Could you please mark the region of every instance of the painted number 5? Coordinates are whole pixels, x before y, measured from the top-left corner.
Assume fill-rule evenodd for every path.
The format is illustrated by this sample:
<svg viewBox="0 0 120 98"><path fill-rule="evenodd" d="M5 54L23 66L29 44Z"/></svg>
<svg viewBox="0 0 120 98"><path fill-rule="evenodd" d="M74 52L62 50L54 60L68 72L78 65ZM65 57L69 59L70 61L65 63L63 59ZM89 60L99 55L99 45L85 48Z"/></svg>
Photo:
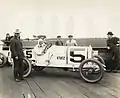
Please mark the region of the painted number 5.
<svg viewBox="0 0 120 98"><path fill-rule="evenodd" d="M32 58L32 50L27 50L26 53L26 57L28 58Z"/></svg>
<svg viewBox="0 0 120 98"><path fill-rule="evenodd" d="M70 58L70 61L75 63L79 63L82 62L85 58L85 56L80 54L74 54L74 51L70 51L70 56L74 58ZM75 60L74 57L80 58L76 60Z"/></svg>

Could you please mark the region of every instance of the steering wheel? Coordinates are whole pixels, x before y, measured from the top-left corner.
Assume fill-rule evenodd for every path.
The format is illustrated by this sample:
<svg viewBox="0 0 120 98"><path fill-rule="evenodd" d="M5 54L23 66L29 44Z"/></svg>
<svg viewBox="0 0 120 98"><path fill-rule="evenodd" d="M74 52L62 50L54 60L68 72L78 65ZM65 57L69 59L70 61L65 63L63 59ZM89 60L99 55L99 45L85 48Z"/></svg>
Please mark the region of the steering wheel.
<svg viewBox="0 0 120 98"><path fill-rule="evenodd" d="M49 43L49 45L48 43L43 51L44 55L48 49L52 46L52 43Z"/></svg>

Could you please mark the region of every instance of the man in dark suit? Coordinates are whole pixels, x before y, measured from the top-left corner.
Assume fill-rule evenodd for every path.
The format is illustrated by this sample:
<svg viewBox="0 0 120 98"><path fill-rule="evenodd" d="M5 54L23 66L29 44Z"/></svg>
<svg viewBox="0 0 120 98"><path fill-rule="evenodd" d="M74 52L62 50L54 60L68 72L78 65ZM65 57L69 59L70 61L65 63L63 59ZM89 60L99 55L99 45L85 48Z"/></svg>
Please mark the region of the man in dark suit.
<svg viewBox="0 0 120 98"><path fill-rule="evenodd" d="M108 56L106 63L107 68L111 70L116 70L118 68L119 64L119 38L117 37L113 37L113 33L112 32L108 32L107 35L108 37L107 42Z"/></svg>
<svg viewBox="0 0 120 98"><path fill-rule="evenodd" d="M22 43L20 39L20 35L21 31L20 33L19 29L16 29L15 33L14 31L14 37L11 41L10 46L11 55L13 59L14 63L14 77L17 82L20 82L18 81L23 80L23 57L24 59L23 47Z"/></svg>
<svg viewBox="0 0 120 98"><path fill-rule="evenodd" d="M57 42L56 40L55 45L59 46L63 46L63 43L61 39L61 36L57 36Z"/></svg>

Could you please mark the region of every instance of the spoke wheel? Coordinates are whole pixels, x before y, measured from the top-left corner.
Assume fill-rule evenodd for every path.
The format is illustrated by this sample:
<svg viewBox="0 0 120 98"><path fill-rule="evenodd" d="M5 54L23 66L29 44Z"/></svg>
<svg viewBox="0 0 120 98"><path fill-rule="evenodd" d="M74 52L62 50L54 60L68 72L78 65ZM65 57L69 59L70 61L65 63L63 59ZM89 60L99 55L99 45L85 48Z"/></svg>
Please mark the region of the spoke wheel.
<svg viewBox="0 0 120 98"><path fill-rule="evenodd" d="M94 83L100 81L102 79L104 71L103 68L102 64L98 61L94 59L86 59L88 60L84 60L80 65L79 68L79 72L81 76L83 79L84 80L87 82Z"/></svg>
<svg viewBox="0 0 120 98"><path fill-rule="evenodd" d="M3 67L7 62L7 57L2 53L0 53L0 67Z"/></svg>
<svg viewBox="0 0 120 98"><path fill-rule="evenodd" d="M23 77L26 77L31 73L32 67L28 59L26 58L24 58L23 61L23 66L24 72L23 73Z"/></svg>

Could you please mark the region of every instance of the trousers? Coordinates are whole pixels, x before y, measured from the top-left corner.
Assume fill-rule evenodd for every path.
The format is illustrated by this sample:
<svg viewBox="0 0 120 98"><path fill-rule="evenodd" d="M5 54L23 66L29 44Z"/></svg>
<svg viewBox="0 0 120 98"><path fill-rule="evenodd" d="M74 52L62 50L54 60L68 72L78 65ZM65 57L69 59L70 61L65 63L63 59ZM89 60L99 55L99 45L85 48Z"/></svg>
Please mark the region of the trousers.
<svg viewBox="0 0 120 98"><path fill-rule="evenodd" d="M105 60L106 66L107 68L105 69L111 69L112 70L116 69L116 70L120 68L120 64L119 66L120 62L120 58L119 53L120 55L120 49L119 51L120 47L116 47L112 52L110 52L106 55L106 59Z"/></svg>
<svg viewBox="0 0 120 98"><path fill-rule="evenodd" d="M23 77L23 70L24 72L23 65L23 58L19 58L17 59L13 58L14 64L14 78L17 79L22 79Z"/></svg>

